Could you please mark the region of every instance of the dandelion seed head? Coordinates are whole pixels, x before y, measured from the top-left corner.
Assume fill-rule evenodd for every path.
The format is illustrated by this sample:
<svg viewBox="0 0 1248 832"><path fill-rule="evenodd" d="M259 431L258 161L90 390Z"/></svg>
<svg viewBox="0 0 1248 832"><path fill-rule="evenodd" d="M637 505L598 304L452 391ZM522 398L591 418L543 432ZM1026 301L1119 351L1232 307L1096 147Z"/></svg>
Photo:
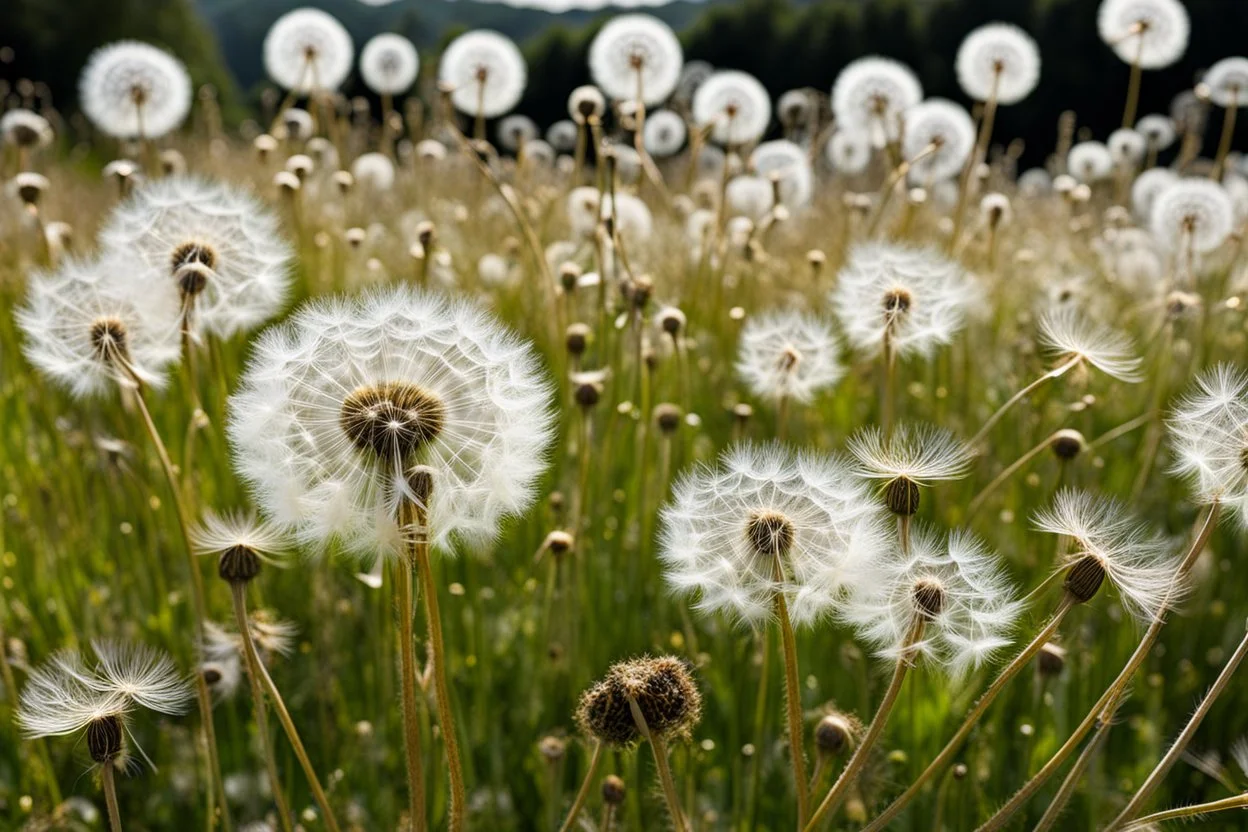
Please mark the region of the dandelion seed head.
<svg viewBox="0 0 1248 832"><path fill-rule="evenodd" d="M1219 106L1226 108L1248 102L1248 58L1240 57L1230 57L1220 60L1211 66L1205 74L1203 81L1209 92L1209 99Z"/></svg>
<svg viewBox="0 0 1248 832"><path fill-rule="evenodd" d="M813 196L815 187L814 174L807 151L792 141L781 139L761 143L754 150L750 157L749 165L758 176L765 178L777 177L780 201L791 209L807 205Z"/></svg>
<svg viewBox="0 0 1248 832"><path fill-rule="evenodd" d="M855 433L848 443L848 451L856 459L855 473L868 479L889 482L902 479L925 487L935 482L960 479L968 473L973 457L971 449L947 430L930 424L900 424L889 436L877 426L868 426Z"/></svg>
<svg viewBox="0 0 1248 832"><path fill-rule="evenodd" d="M909 176L913 183L924 183L955 178L965 165L975 144L975 129L970 116L963 107L945 99L930 98L909 108L904 114L905 130L902 152L906 160L913 160Z"/></svg>
<svg viewBox="0 0 1248 832"><path fill-rule="evenodd" d="M708 77L697 89L692 102L693 120L700 125L711 125L710 139L721 145L734 146L757 141L765 132L771 119L771 102L767 91L755 77L744 72L733 70L721 70Z"/></svg>
<svg viewBox="0 0 1248 832"><path fill-rule="evenodd" d="M1222 502L1238 513L1243 523L1248 524L1248 373L1227 364L1219 364L1197 376L1172 413L1168 425L1173 452L1171 471L1187 480L1196 497L1203 502Z"/></svg>
<svg viewBox="0 0 1248 832"><path fill-rule="evenodd" d="M1190 31L1190 22L1186 9L1179 0L1103 0L1098 10L1097 23L1099 34L1103 41L1112 47L1120 59L1130 64L1134 63L1145 69L1159 69L1173 64L1182 57L1187 48Z"/></svg>
<svg viewBox="0 0 1248 832"><path fill-rule="evenodd" d="M182 124L190 110L192 96L190 79L183 64L171 54L149 44L126 40L99 47L89 57L79 79L79 98L84 113L99 130L118 139L158 138L171 132Z"/></svg>
<svg viewBox="0 0 1248 832"><path fill-rule="evenodd" d="M1080 183L1091 184L1107 179L1113 172L1113 156L1109 148L1103 143L1096 141L1083 141L1072 146L1067 157L1067 169Z"/></svg>
<svg viewBox="0 0 1248 832"><path fill-rule="evenodd" d="M727 184L724 195L727 208L732 216L746 217L756 223L769 213L774 205L774 190L770 181L760 176L748 175L741 175L732 178Z"/></svg>
<svg viewBox="0 0 1248 832"><path fill-rule="evenodd" d="M702 705L701 695L685 662L673 656L650 657L645 656L614 664L605 677L582 694L575 716L576 722L584 733L612 747L627 747L643 740L643 734L633 714L633 704L640 713L651 735L663 739L686 737L700 720Z"/></svg>
<svg viewBox="0 0 1248 832"><path fill-rule="evenodd" d="M840 128L834 133L825 146L825 154L833 169L847 177L864 172L870 162L872 151L870 135L864 130Z"/></svg>
<svg viewBox="0 0 1248 832"><path fill-rule="evenodd" d="M415 47L406 37L392 33L385 33L374 36L366 43L360 54L359 67L361 76L367 86L378 95L401 95L407 92L415 82L420 68L419 56Z"/></svg>
<svg viewBox="0 0 1248 832"><path fill-rule="evenodd" d="M1151 168L1137 175L1131 186L1131 195L1133 212L1137 218L1145 222L1151 218L1153 207L1158 195L1175 183L1179 181L1178 174L1167 168Z"/></svg>
<svg viewBox="0 0 1248 832"><path fill-rule="evenodd" d="M800 403L809 403L819 393L828 389L841 379L845 371L840 359L840 344L830 325L816 315L798 310L784 310L751 317L743 329L739 340L736 370L754 395L775 401L787 399Z"/></svg>
<svg viewBox="0 0 1248 832"><path fill-rule="evenodd" d="M640 99L647 107L659 104L670 96L678 83L683 62L683 51L679 41L669 25L648 14L623 14L612 18L601 28L591 43L588 56L590 71L596 85L610 98L622 101Z"/></svg>
<svg viewBox="0 0 1248 832"><path fill-rule="evenodd" d="M6 144L25 149L32 149L46 147L54 140L54 132L46 118L30 110L22 108L13 108L4 113L0 118L0 138Z"/></svg>
<svg viewBox="0 0 1248 832"><path fill-rule="evenodd" d="M1068 308L1045 313L1040 322L1039 340L1042 346L1054 355L1059 364L1074 359L1088 364L1117 380L1132 383L1141 381L1143 377L1139 370L1143 360L1135 355L1134 345L1126 335L1098 324Z"/></svg>
<svg viewBox="0 0 1248 832"><path fill-rule="evenodd" d="M898 136L902 114L922 100L922 87L916 75L902 63L888 58L869 56L854 60L840 71L832 88L832 107L837 123L845 128L866 131L872 138L872 143L878 147Z"/></svg>
<svg viewBox="0 0 1248 832"><path fill-rule="evenodd" d="M393 188L396 178L396 172L394 164L389 157L382 153L377 152L363 153L353 161L351 167L351 173L356 183L365 188L377 193L387 192Z"/></svg>
<svg viewBox="0 0 1248 832"><path fill-rule="evenodd" d="M451 88L451 101L456 110L471 116L498 117L514 108L522 96L527 80L527 65L515 43L504 35L488 30L474 30L461 35L449 44L441 57L439 65L439 80Z"/></svg>
<svg viewBox="0 0 1248 832"><path fill-rule="evenodd" d="M500 120L497 130L500 147L509 152L516 152L525 147L528 143L537 139L539 131L535 122L527 116L520 114L511 114Z"/></svg>
<svg viewBox="0 0 1248 832"><path fill-rule="evenodd" d="M1136 167L1144 160L1148 147L1148 140L1140 133L1135 130L1127 128L1121 128L1111 133L1106 143L1107 148L1114 163L1120 166Z"/></svg>
<svg viewBox="0 0 1248 832"><path fill-rule="evenodd" d="M976 101L986 101L993 96L1000 105L1015 104L1027 97L1038 84L1041 64L1039 49L1033 38L1017 26L1003 22L982 25L966 36L958 50L955 67L959 83L965 93Z"/></svg>
<svg viewBox="0 0 1248 832"><path fill-rule="evenodd" d="M643 133L644 146L651 157L664 158L672 156L679 152L684 145L687 137L687 129L684 119L671 110L660 110L647 115Z"/></svg>
<svg viewBox="0 0 1248 832"><path fill-rule="evenodd" d="M1170 250L1178 250L1184 245L1190 245L1199 253L1209 252L1221 246L1233 229L1234 207L1226 188L1205 178L1182 178L1159 192L1154 199L1150 223L1150 228L1158 242Z"/></svg>
<svg viewBox="0 0 1248 832"><path fill-rule="evenodd" d="M335 17L319 9L303 7L285 13L275 21L266 34L263 46L265 68L273 82L288 90L301 94L317 91L336 91L349 75L354 59L354 46L350 34Z"/></svg>

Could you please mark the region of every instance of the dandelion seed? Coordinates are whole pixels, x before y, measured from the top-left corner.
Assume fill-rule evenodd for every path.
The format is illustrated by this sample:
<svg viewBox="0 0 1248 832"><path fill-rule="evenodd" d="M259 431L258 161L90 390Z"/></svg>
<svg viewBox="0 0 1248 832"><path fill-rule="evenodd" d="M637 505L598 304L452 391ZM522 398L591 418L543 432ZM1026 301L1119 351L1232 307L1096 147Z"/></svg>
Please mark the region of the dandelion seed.
<svg viewBox="0 0 1248 832"><path fill-rule="evenodd" d="M1143 380L1139 370L1142 360L1134 354L1134 349L1129 337L1094 323L1070 310L1060 310L1045 315L1040 322L1040 342L1048 350L1054 353L1059 364L1073 363L1085 363L1120 381L1134 383Z"/></svg>

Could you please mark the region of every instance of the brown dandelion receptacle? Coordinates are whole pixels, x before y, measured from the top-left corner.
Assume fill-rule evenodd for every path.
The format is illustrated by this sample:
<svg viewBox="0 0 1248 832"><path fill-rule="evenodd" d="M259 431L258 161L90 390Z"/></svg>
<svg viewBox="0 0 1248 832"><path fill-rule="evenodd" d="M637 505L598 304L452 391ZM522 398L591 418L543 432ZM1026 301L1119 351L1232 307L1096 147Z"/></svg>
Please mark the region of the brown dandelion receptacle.
<svg viewBox="0 0 1248 832"><path fill-rule="evenodd" d="M686 735L701 718L701 696L685 663L676 657L644 657L618 663L611 668L606 676L583 694L575 716L577 723L585 733L610 746L621 747L632 745L643 738L630 706L630 699L635 702L652 736L663 738Z"/></svg>
<svg viewBox="0 0 1248 832"><path fill-rule="evenodd" d="M1063 461L1070 461L1077 457L1086 447L1085 439L1080 432L1072 429L1064 429L1056 432L1050 442L1050 446L1056 456Z"/></svg>
<svg viewBox="0 0 1248 832"><path fill-rule="evenodd" d="M107 715L94 720L87 725L86 732L86 742L91 759L96 763L103 764L115 762L122 754L124 730L120 717L115 715Z"/></svg>
<svg viewBox="0 0 1248 832"><path fill-rule="evenodd" d="M369 453L382 460L400 462L411 461L431 442L439 436L445 427L447 415L445 404L434 394L416 385L398 382L388 382L358 388L346 397L340 410L340 424L345 434L361 452Z"/></svg>
<svg viewBox="0 0 1248 832"><path fill-rule="evenodd" d="M791 521L783 515L775 512L758 512L750 517L746 525L746 536L752 549L759 555L767 558L786 555L793 546L796 531Z"/></svg>
<svg viewBox="0 0 1248 832"><path fill-rule="evenodd" d="M1098 558L1090 554L1085 554L1077 560L1069 567L1064 584L1065 589L1080 603L1085 603L1095 596L1106 578L1106 573L1104 565Z"/></svg>
<svg viewBox="0 0 1248 832"><path fill-rule="evenodd" d="M681 423L683 415L681 408L675 404L667 403L661 403L655 407L653 415L657 426L664 435L670 436L677 431Z"/></svg>
<svg viewBox="0 0 1248 832"><path fill-rule="evenodd" d="M890 318L904 315L912 308L913 298L910 292L903 288L896 288L888 291L883 298L883 309Z"/></svg>
<svg viewBox="0 0 1248 832"><path fill-rule="evenodd" d="M185 266L194 263L198 263L210 270L216 269L218 259L218 255L212 246L202 242L188 241L180 244L174 249L170 257L170 272L175 275Z"/></svg>
<svg viewBox="0 0 1248 832"><path fill-rule="evenodd" d="M107 362L111 362L117 358L126 359L128 355L127 327L120 319L113 317L103 317L95 320L92 324L89 337L93 349L98 359Z"/></svg>
<svg viewBox="0 0 1248 832"><path fill-rule="evenodd" d="M1037 656L1037 667L1041 676L1049 678L1055 677L1061 674L1065 666L1066 660L1066 651L1061 647L1050 642L1043 645Z"/></svg>
<svg viewBox="0 0 1248 832"><path fill-rule="evenodd" d="M943 586L937 581L930 579L922 579L917 581L913 589L913 598L917 611L925 618L930 620L939 616L944 609L945 601L945 591Z"/></svg>
<svg viewBox="0 0 1248 832"><path fill-rule="evenodd" d="M890 481L885 488L884 495L885 504L892 513L904 517L910 517L917 513L920 505L920 486L913 480L906 477L899 477Z"/></svg>
<svg viewBox="0 0 1248 832"><path fill-rule="evenodd" d="M841 753L846 747L852 743L853 731L849 720L839 714L826 714L817 725L814 732L815 745L820 754L829 755L835 755Z"/></svg>
<svg viewBox="0 0 1248 832"><path fill-rule="evenodd" d="M261 560L253 549L245 545L236 545L228 548L221 553L218 560L218 574L221 579L230 584L251 582L261 571Z"/></svg>

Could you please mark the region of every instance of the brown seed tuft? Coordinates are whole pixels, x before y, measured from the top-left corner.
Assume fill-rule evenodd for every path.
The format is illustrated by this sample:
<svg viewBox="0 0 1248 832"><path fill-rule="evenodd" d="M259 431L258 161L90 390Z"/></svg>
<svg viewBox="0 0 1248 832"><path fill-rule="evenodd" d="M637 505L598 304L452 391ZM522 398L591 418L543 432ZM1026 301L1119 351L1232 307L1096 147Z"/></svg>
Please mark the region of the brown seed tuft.
<svg viewBox="0 0 1248 832"><path fill-rule="evenodd" d="M886 507L893 513L900 516L910 517L917 513L920 505L920 486L914 481L906 477L899 477L886 484L884 495Z"/></svg>
<svg viewBox="0 0 1248 832"><path fill-rule="evenodd" d="M359 387L345 398L340 411L340 427L360 451L371 453L382 461L411 462L426 445L437 438L445 427L447 414L445 405L438 396L415 385L399 382L384 383Z"/></svg>
<svg viewBox="0 0 1248 832"><path fill-rule="evenodd" d="M795 530L791 520L781 514L774 512L759 512L752 515L746 525L746 537L756 554L766 558L786 555L791 550L795 536Z"/></svg>
<svg viewBox="0 0 1248 832"><path fill-rule="evenodd" d="M86 730L86 742L92 760L97 763L111 763L121 756L124 731L120 716L109 715L95 719L88 724Z"/></svg>
<svg viewBox="0 0 1248 832"><path fill-rule="evenodd" d="M1085 603L1095 596L1105 579L1106 573L1103 563L1096 557L1090 554L1085 554L1070 566L1064 584L1067 591L1080 603Z"/></svg>
<svg viewBox="0 0 1248 832"><path fill-rule="evenodd" d="M701 718L701 696L685 663L675 656L643 657L618 663L612 666L605 677L582 695L575 717L582 731L611 746L629 746L643 739L629 703L630 698L635 702L651 734L663 738L685 736Z"/></svg>
<svg viewBox="0 0 1248 832"><path fill-rule="evenodd" d="M934 579L924 578L916 582L913 591L913 598L917 609L921 615L930 620L940 615L944 607L945 599L945 592L943 586Z"/></svg>

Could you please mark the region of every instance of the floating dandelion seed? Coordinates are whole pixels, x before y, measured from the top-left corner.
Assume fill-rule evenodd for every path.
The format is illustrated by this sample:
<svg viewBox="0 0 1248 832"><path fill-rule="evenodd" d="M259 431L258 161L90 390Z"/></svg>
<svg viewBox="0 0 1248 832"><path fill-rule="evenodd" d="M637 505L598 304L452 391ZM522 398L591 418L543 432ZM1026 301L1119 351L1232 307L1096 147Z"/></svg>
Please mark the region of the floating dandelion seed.
<svg viewBox="0 0 1248 832"><path fill-rule="evenodd" d="M736 369L754 395L773 400L787 399L801 403L808 403L820 392L834 385L846 372L840 361L840 343L829 325L815 315L798 311L780 311L749 318L740 336Z"/></svg>
<svg viewBox="0 0 1248 832"><path fill-rule="evenodd" d="M336 91L350 74L354 58L354 46L350 35L337 19L322 10L304 7L292 10L279 17L268 30L263 46L265 68L272 80L281 87L299 94Z"/></svg>
<svg viewBox="0 0 1248 832"><path fill-rule="evenodd" d="M473 306L404 288L374 291L359 299L318 301L301 307L290 323L266 331L259 341L239 392L231 397L229 430L239 471L251 483L268 515L312 543L340 537L351 550L367 555L394 550L399 542L398 510L400 499L412 496L409 475L416 464L430 467L436 484L427 512L438 548L447 549L452 536L479 542L494 537L500 517L523 510L531 501L550 438L549 386L530 348Z"/></svg>
<svg viewBox="0 0 1248 832"><path fill-rule="evenodd" d="M722 612L750 625L759 625L772 615L775 593L783 593L795 624L811 624L835 610L849 586L868 573L887 537L880 513L864 482L854 476L842 460L827 456L796 454L780 445L745 445L727 450L715 467L701 467L685 475L673 488L672 502L662 510L660 556L668 583L675 591L697 596L696 608L708 613ZM771 547L758 548L762 533L781 536L781 574L777 576Z"/></svg>
<svg viewBox="0 0 1248 832"><path fill-rule="evenodd" d="M640 14L626 14L612 18L599 31L590 45L588 60L591 74L595 83L607 96L620 101L639 99L647 107L657 105L669 97L678 83L683 60L683 51L675 34L667 24L650 15Z"/></svg>
<svg viewBox="0 0 1248 832"><path fill-rule="evenodd" d="M1191 246L1194 251L1204 253L1214 250L1224 242L1233 229L1234 207L1225 188L1215 182L1201 178L1183 178L1158 193L1154 199L1150 221L1150 229L1159 243L1171 250L1180 250L1185 246Z"/></svg>
<svg viewBox="0 0 1248 832"><path fill-rule="evenodd" d="M384 33L375 36L366 43L360 54L359 66L361 77L371 90L380 95L401 95L407 92L415 82L420 68L419 56L415 47L407 38L396 34Z"/></svg>
<svg viewBox="0 0 1248 832"><path fill-rule="evenodd" d="M733 146L757 141L765 133L771 117L771 103L767 91L754 76L736 70L722 70L714 73L701 84L694 95L692 109L694 120L698 125L711 125L711 140L723 145Z"/></svg>
<svg viewBox="0 0 1248 832"><path fill-rule="evenodd" d="M92 53L81 73L79 84L79 97L83 111L98 129L117 138L153 139L166 135L182 124L190 110L192 96L190 79L184 66L177 58L154 46L136 41L121 41L98 48Z"/></svg>
<svg viewBox="0 0 1248 832"><path fill-rule="evenodd" d="M970 116L963 107L945 99L932 98L915 105L905 112L905 134L901 152L907 160L912 160L909 179L916 183L931 183L953 178L962 170L975 145L975 128Z"/></svg>
<svg viewBox="0 0 1248 832"><path fill-rule="evenodd" d="M831 300L847 338L856 349L872 353L882 350L886 336L898 355L930 355L938 345L949 343L963 324L972 299L972 285L962 268L933 249L882 243L864 243L851 248L848 262L839 275Z"/></svg>
<svg viewBox="0 0 1248 832"><path fill-rule="evenodd" d="M902 115L906 110L918 104L922 98L922 88L918 79L909 68L897 61L880 57L864 57L851 62L838 75L832 90L832 107L837 123L844 128L865 131L871 136L874 144L880 146L899 135Z"/></svg>
<svg viewBox="0 0 1248 832"><path fill-rule="evenodd" d="M976 28L965 38L958 50L955 66L959 83L965 93L977 101L994 100L997 104L1008 105L1017 103L1028 96L1038 83L1040 71L1040 56L1038 48L1031 36L1016 26L1004 23L993 23Z"/></svg>
<svg viewBox="0 0 1248 832"><path fill-rule="evenodd" d="M161 179L141 189L112 212L100 234L105 246L116 252L129 252L147 267L136 276L121 272L114 274L115 280L139 280L133 292L169 295L169 303L184 308L191 331L226 338L255 327L276 315L289 295L292 254L275 215L250 193L229 185L193 177L177 176Z"/></svg>
<svg viewBox="0 0 1248 832"><path fill-rule="evenodd" d="M180 349L177 306L168 293L141 290L142 261L114 256L90 260L67 258L55 272L36 272L31 276L25 305L17 312L17 320L26 337L24 352L31 363L78 396L97 394L118 385L130 386L138 382L158 389L166 383L165 370L179 359ZM161 276L150 272L147 279L152 286Z"/></svg>
<svg viewBox="0 0 1248 832"><path fill-rule="evenodd" d="M1173 64L1183 56L1188 44L1190 25L1187 11L1179 0L1104 0L1098 9L1097 28L1102 40L1112 48L1121 60L1144 69L1159 69Z"/></svg>
<svg viewBox="0 0 1248 832"><path fill-rule="evenodd" d="M1069 309L1064 309L1045 314L1040 323L1039 341L1045 349L1054 354L1058 364L1075 366L1083 362L1120 381L1133 383L1141 381L1143 377L1139 370L1142 361L1135 353L1133 344L1126 335L1095 323Z"/></svg>
<svg viewBox="0 0 1248 832"><path fill-rule="evenodd" d="M488 30L474 30L459 36L447 46L439 62L439 80L452 88L451 99L454 108L470 116L489 118L500 116L515 107L524 91L527 78L527 68L523 57L513 41L501 34Z"/></svg>
<svg viewBox="0 0 1248 832"><path fill-rule="evenodd" d="M1119 501L1072 489L1064 489L1056 495L1053 505L1035 515L1034 524L1039 531L1070 537L1072 543L1057 569L1066 573L1065 588L1080 602L1088 602L1107 579L1116 591L1129 614L1146 623L1157 615L1164 602L1177 600L1171 588L1179 564L1164 538L1148 529L1134 518L1126 506Z"/></svg>

